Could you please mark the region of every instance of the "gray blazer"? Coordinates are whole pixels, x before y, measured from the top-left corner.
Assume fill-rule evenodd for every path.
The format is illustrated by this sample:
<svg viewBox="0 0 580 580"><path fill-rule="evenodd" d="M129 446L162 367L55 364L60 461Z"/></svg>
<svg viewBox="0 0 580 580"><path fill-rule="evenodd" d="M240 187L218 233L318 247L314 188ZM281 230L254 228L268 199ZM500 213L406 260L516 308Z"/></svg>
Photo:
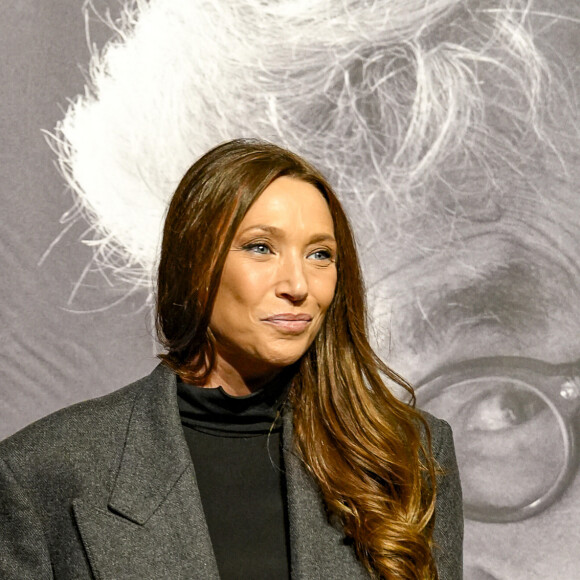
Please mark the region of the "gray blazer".
<svg viewBox="0 0 580 580"><path fill-rule="evenodd" d="M190 454L182 430L177 404L175 374L160 365L147 377L109 395L66 408L35 423L0 443L0 578L5 580L84 579L114 580L129 579L219 579ZM360 580L369 578L338 530L328 523L318 489L291 450L291 417L286 418L283 433L290 535L291 569L292 579ZM429 416L435 454L447 475L440 477L435 536L438 567L441 580L454 580L462 578L462 520L461 493L449 425Z"/></svg>

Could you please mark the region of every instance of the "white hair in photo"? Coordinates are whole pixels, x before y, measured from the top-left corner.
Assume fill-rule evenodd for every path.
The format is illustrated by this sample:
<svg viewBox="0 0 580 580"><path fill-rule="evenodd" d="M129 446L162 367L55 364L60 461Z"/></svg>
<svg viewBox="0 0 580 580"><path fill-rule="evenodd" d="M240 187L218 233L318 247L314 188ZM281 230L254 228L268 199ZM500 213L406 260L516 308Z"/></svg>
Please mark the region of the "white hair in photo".
<svg viewBox="0 0 580 580"><path fill-rule="evenodd" d="M526 167L537 162L536 151L549 149L550 73L535 41L529 2L521 0L462 1L454 0L271 0L190 0L132 0L125 3L121 18L108 20L113 38L100 50L94 50L85 93L74 98L51 139L60 167L75 196L75 208L92 226L85 242L94 248L94 264L134 287L150 287L166 204L183 173L197 157L216 144L238 136L265 138L302 154L326 173L358 223L368 223L377 235L389 218L389 244L411 246L424 253L453 242L453 223L467 213L491 220L501 208L502 190ZM86 4L88 21L96 16L91 4Z"/></svg>

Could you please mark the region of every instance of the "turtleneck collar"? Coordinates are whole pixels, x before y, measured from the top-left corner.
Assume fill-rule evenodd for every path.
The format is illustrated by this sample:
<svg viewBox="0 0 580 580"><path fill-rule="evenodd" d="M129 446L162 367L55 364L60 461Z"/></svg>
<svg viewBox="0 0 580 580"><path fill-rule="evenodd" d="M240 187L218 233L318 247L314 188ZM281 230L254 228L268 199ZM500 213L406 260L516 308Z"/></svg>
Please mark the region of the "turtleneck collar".
<svg viewBox="0 0 580 580"><path fill-rule="evenodd" d="M178 378L177 385L178 404L182 423L186 426L203 431L227 434L260 434L281 429L281 413L294 373L293 368L282 372L256 392L243 396L231 396L220 386L216 388L199 387L182 381Z"/></svg>

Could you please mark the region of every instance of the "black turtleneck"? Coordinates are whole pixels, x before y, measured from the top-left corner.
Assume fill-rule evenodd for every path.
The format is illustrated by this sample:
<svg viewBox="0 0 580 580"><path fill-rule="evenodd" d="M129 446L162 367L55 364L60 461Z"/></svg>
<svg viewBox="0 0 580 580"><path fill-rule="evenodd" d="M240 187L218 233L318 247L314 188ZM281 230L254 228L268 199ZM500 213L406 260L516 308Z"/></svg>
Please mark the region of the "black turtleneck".
<svg viewBox="0 0 580 580"><path fill-rule="evenodd" d="M281 450L281 409L286 397L289 381L287 376L282 376L251 395L239 397L229 395L221 388L202 388L178 381L177 388L179 410L186 440L192 457L203 507L221 579L226 580L255 580L288 579L290 575L285 487Z"/></svg>

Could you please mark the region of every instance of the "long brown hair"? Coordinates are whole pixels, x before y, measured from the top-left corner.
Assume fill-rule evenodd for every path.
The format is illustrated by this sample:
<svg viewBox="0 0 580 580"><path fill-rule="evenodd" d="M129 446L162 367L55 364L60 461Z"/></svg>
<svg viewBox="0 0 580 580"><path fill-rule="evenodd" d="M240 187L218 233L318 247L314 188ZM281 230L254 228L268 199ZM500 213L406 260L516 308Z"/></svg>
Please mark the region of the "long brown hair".
<svg viewBox="0 0 580 580"><path fill-rule="evenodd" d="M435 579L437 574L431 548L435 494L434 464L430 451L428 426L414 407L413 391L408 383L378 359L369 344L366 331L366 309L362 277L354 240L346 215L330 186L317 170L298 156L273 144L254 140L233 140L210 150L186 172L171 202L165 224L158 277L157 326L159 336L167 351L160 358L185 380L197 384L205 384L215 364L215 342L208 325L225 260L235 234L247 210L271 182L284 175L314 184L325 198L333 219L337 246L337 283L335 295L316 339L299 362L290 393L293 415L295 448L320 488L330 515L341 524L356 553L372 577L391 579ZM385 385L382 375L404 387L411 394L411 405L398 400ZM420 432L427 432L424 444Z"/></svg>

